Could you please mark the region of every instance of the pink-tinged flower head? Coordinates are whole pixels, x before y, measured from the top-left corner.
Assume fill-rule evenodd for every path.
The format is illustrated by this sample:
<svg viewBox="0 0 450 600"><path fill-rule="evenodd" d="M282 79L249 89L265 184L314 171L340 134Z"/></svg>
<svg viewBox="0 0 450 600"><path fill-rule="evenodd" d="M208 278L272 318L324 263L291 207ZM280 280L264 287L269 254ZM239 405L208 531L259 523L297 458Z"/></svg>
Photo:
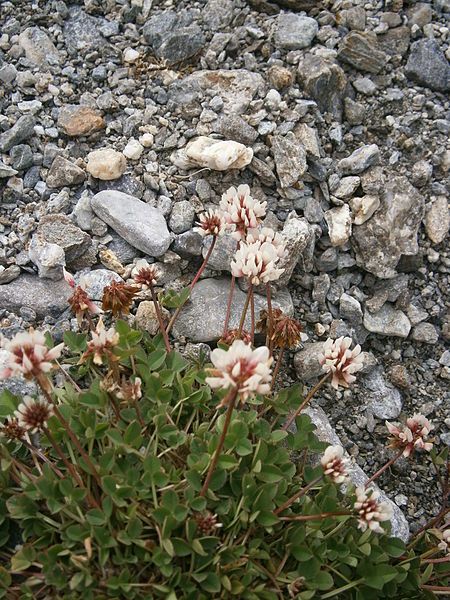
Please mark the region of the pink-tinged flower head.
<svg viewBox="0 0 450 600"><path fill-rule="evenodd" d="M200 215L196 227L193 229L203 237L210 235L216 236L223 235L225 232L226 225L224 217L220 210L209 209Z"/></svg>
<svg viewBox="0 0 450 600"><path fill-rule="evenodd" d="M349 337L339 337L337 340L327 339L323 346L323 352L319 357L319 361L324 371L333 374L331 384L336 390L340 384L343 387L349 387L350 383L354 382L356 378L353 374L358 371L363 367L363 361L360 345L356 345L353 350L349 350L353 340Z"/></svg>
<svg viewBox="0 0 450 600"><path fill-rule="evenodd" d="M46 399L42 398L37 399L27 396L25 396L14 413L17 420L18 425L30 433L35 433L46 427L48 419L53 415L53 407Z"/></svg>
<svg viewBox="0 0 450 600"><path fill-rule="evenodd" d="M142 397L142 381L139 377L135 377L134 381L130 382L123 381L121 386L117 390L116 394L119 399L127 401L132 401L136 402L138 400Z"/></svg>
<svg viewBox="0 0 450 600"><path fill-rule="evenodd" d="M443 531L442 536L442 541L438 544L438 548L444 552L448 554L450 554L450 529L447 529Z"/></svg>
<svg viewBox="0 0 450 600"><path fill-rule="evenodd" d="M139 260L134 268L131 273L134 279L135 283L141 286L142 289L149 289L157 285L158 281L161 277L161 272L159 268L154 264L150 264L145 260Z"/></svg>
<svg viewBox="0 0 450 600"><path fill-rule="evenodd" d="M356 495L356 501L354 504L354 508L357 513L358 519L358 528L364 531L368 528L373 531L379 533L384 533L384 529L380 526L380 522L391 520L392 514L392 508L387 502L378 502L379 492L372 489L367 490L362 487L357 487L355 491Z"/></svg>
<svg viewBox="0 0 450 600"><path fill-rule="evenodd" d="M35 377L48 372L54 367L53 361L60 357L64 344L62 343L51 349L47 347L45 337L42 332L31 329L28 333L24 332L18 333L10 340L3 339L0 346L10 354L7 358L5 367L0 373L0 379L21 375L28 379Z"/></svg>
<svg viewBox="0 0 450 600"><path fill-rule="evenodd" d="M327 447L320 461L324 471L324 474L331 478L336 484L340 484L348 479L348 474L346 468L346 463L348 462L343 456L344 452L342 446L337 445Z"/></svg>
<svg viewBox="0 0 450 600"><path fill-rule="evenodd" d="M279 233L268 227L264 227L261 229L252 229L248 230L245 242L247 244L251 244L259 241L260 243L268 242L272 244L276 252L279 259L287 257L287 252L284 237Z"/></svg>
<svg viewBox="0 0 450 600"><path fill-rule="evenodd" d="M104 325L102 318L97 322L96 330L91 332L92 339L88 342L87 349L83 355L81 360L83 361L92 356L94 364L102 365L105 357L111 360L117 360L113 352L113 351L119 342L119 335L116 330L112 327L107 330Z"/></svg>
<svg viewBox="0 0 450 600"><path fill-rule="evenodd" d="M77 286L74 278L63 266L64 279L74 291L72 295L68 300L69 305L73 313L76 316L79 326L83 318L86 313L93 315L101 314L103 312L89 297L87 293L82 286Z"/></svg>
<svg viewBox="0 0 450 600"><path fill-rule="evenodd" d="M253 350L250 344L247 344L241 340L235 340L227 350L217 348L211 352L211 361L214 367L209 370L211 377L206 377L206 383L214 389L224 389L233 388L237 389L239 400L243 402L256 394L269 394L272 376L271 371L271 365L273 361L268 348L264 346Z"/></svg>
<svg viewBox="0 0 450 600"><path fill-rule="evenodd" d="M426 440L428 435L434 426L421 414L417 413L412 417L408 418L405 425L398 425L386 421L386 426L392 437L390 447L397 449L403 449L403 456L408 457L416 450L422 450L429 451L433 448L433 443Z"/></svg>
<svg viewBox="0 0 450 600"><path fill-rule="evenodd" d="M70 285L70 287L74 288L76 287L76 283L74 278L72 274L70 273L63 267L63 273L65 281Z"/></svg>
<svg viewBox="0 0 450 600"><path fill-rule="evenodd" d="M220 203L220 207L228 230L232 232L232 236L238 240L245 240L248 230L256 228L259 224L266 213L267 202L261 202L253 198L250 194L250 189L248 185L239 185L237 189L233 187L229 188L222 196Z"/></svg>
<svg viewBox="0 0 450 600"><path fill-rule="evenodd" d="M265 284L279 279L284 270L276 267L279 258L275 246L270 242L262 242L258 241L251 244L241 243L231 263L231 272L234 277L246 277L253 285Z"/></svg>

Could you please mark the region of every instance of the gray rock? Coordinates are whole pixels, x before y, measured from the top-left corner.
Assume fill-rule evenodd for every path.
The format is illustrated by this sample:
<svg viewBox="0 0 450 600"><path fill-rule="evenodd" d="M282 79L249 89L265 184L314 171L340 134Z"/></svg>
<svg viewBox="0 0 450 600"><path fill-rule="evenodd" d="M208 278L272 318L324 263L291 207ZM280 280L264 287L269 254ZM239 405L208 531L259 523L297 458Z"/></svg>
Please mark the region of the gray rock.
<svg viewBox="0 0 450 600"><path fill-rule="evenodd" d="M86 176L84 170L62 156L56 156L48 172L46 180L48 187L53 188L60 188L60 187L77 185L83 182Z"/></svg>
<svg viewBox="0 0 450 600"><path fill-rule="evenodd" d="M373 297L366 301L366 307L371 312L378 312L385 303L385 302L389 302L393 303L397 301L399 297L407 293L409 282L409 278L407 274L400 274L388 280L383 280L377 281L373 289Z"/></svg>
<svg viewBox="0 0 450 600"><path fill-rule="evenodd" d="M173 331L175 337L183 336L195 342L209 342L219 339L222 335L230 284L230 279L203 279L197 283L192 292L191 298L182 310L174 326ZM247 295L236 286L232 307L230 322L230 328L237 328ZM273 295L273 306L279 308L289 315L293 315L293 304L289 292L285 289ZM261 310L265 309L267 305L265 297L255 294L255 315L257 320ZM247 318L244 326L246 330L250 330L250 314L247 314Z"/></svg>
<svg viewBox="0 0 450 600"><path fill-rule="evenodd" d="M418 2L407 11L408 19L408 23L410 26L415 25L422 27L426 25L431 22L432 18L432 8L430 4L421 2Z"/></svg>
<svg viewBox="0 0 450 600"><path fill-rule="evenodd" d="M278 266L285 270L276 283L277 287L282 287L288 284L296 266L300 263L304 270L310 271L312 267L312 256L314 251L315 241L315 231L305 218L299 218L295 212L291 212L288 216L283 227L282 234L287 252L287 257L280 260Z"/></svg>
<svg viewBox="0 0 450 600"><path fill-rule="evenodd" d="M356 175L363 172L370 167L379 163L380 159L380 152L379 147L375 144L371 144L362 146L353 152L349 157L342 159L338 162L337 168L343 175Z"/></svg>
<svg viewBox="0 0 450 600"><path fill-rule="evenodd" d="M181 233L185 232L191 228L195 217L195 208L189 201L185 200L174 203L169 221L169 228L175 233Z"/></svg>
<svg viewBox="0 0 450 600"><path fill-rule="evenodd" d="M306 382L312 379L320 377L324 374L322 367L319 361L319 357L323 350L323 342L317 342L313 343L305 343L303 349L295 354L294 361L294 367L300 380Z"/></svg>
<svg viewBox="0 0 450 600"><path fill-rule="evenodd" d="M350 98L345 98L344 101L345 118L349 123L351 125L359 125L363 123L366 114L366 110L364 105L360 103L356 102Z"/></svg>
<svg viewBox="0 0 450 600"><path fill-rule="evenodd" d="M50 244L56 244L63 249L66 261L68 264L82 255L88 250L92 243L90 236L79 228L65 215L58 214L53 214L42 217L37 228L36 233L42 240Z"/></svg>
<svg viewBox="0 0 450 600"><path fill-rule="evenodd" d="M35 117L31 115L22 115L10 129L0 135L0 151L5 152L9 151L14 146L26 140L34 135L34 127L36 123Z"/></svg>
<svg viewBox="0 0 450 600"><path fill-rule="evenodd" d="M80 7L72 6L69 10L69 18L65 21L63 31L64 40L68 51L73 55L80 53L84 54L93 49L101 48L104 43L104 39L99 30L103 20L87 14Z"/></svg>
<svg viewBox="0 0 450 600"><path fill-rule="evenodd" d="M421 342L429 344L436 344L439 338L439 334L435 327L430 323L422 322L416 325L415 325L412 331L411 336L412 339L417 342Z"/></svg>
<svg viewBox="0 0 450 600"><path fill-rule="evenodd" d="M324 411L320 408L307 407L304 412L309 416L316 427L315 433L320 440L329 444L342 446L342 442L331 425ZM400 538L405 542L408 541L410 535L408 523L403 513L400 509L375 483L370 486L380 492L380 501L386 502L392 507L393 515L391 521L391 535ZM349 461L348 471L352 483L357 486L364 486L369 476L356 464L352 462L350 456L345 452L346 457Z"/></svg>
<svg viewBox="0 0 450 600"><path fill-rule="evenodd" d="M26 170L33 165L33 153L29 145L24 144L20 144L15 146L10 150L10 154L12 167L18 171Z"/></svg>
<svg viewBox="0 0 450 600"><path fill-rule="evenodd" d="M6 165L1 159L0 161L0 178L8 178L13 176L17 174L19 172L18 171L8 165Z"/></svg>
<svg viewBox="0 0 450 600"><path fill-rule="evenodd" d="M218 237L214 248L208 262L208 267L220 271L226 271L230 272L231 268L230 264L237 248L237 241L228 234ZM202 255L205 257L211 244L212 238L210 237L206 237L203 243Z"/></svg>
<svg viewBox="0 0 450 600"><path fill-rule="evenodd" d="M291 131L284 137L277 135L272 138L272 151L274 158L280 184L282 188L287 188L291 187L298 182L301 177L305 174L307 167L305 148L298 141L293 133Z"/></svg>
<svg viewBox="0 0 450 600"><path fill-rule="evenodd" d="M361 378L360 383L365 390L364 397L367 403L368 409L374 416L380 419L392 419L396 418L400 415L402 408L402 399L399 390L396 388L385 379L383 367L377 367L372 370L368 374Z"/></svg>
<svg viewBox="0 0 450 600"><path fill-rule="evenodd" d="M299 63L298 72L298 81L308 95L315 100L319 108L323 112L330 112L336 119L341 120L343 107L343 99L346 94L347 80L345 73L342 69L336 62L316 56L307 53Z"/></svg>
<svg viewBox="0 0 450 600"><path fill-rule="evenodd" d="M203 20L208 26L214 32L223 28L230 24L233 17L234 4L232 0L209 0L202 11Z"/></svg>
<svg viewBox="0 0 450 600"><path fill-rule="evenodd" d="M23 49L28 60L38 65L51 64L57 64L60 59L59 54L54 44L45 32L41 29L37 27L27 27L19 36L19 44Z"/></svg>
<svg viewBox="0 0 450 600"><path fill-rule="evenodd" d="M443 195L436 198L428 209L424 220L426 233L432 242L436 244L442 243L448 233L450 225L450 215L447 198Z"/></svg>
<svg viewBox="0 0 450 600"><path fill-rule="evenodd" d="M275 27L274 42L276 47L286 50L298 50L310 46L319 29L319 26L316 20L312 18L295 14L289 12L280 14L277 18Z"/></svg>
<svg viewBox="0 0 450 600"><path fill-rule="evenodd" d="M105 269L95 269L87 272L78 273L76 277L77 282L87 293L92 300L99 301L103 300L102 299L104 287L111 285L112 281L123 282L123 280L116 272Z"/></svg>
<svg viewBox="0 0 450 600"><path fill-rule="evenodd" d="M153 301L143 301L139 303L136 313L135 320L135 326L147 332L153 336L157 334L159 330L159 323ZM169 311L163 308L162 311L163 319L166 323L170 315Z"/></svg>
<svg viewBox="0 0 450 600"><path fill-rule="evenodd" d="M55 281L60 280L63 276L63 268L66 264L65 259L64 250L56 244L47 242L38 235L34 234L28 249L29 258L38 268L38 273L40 278L50 279Z"/></svg>
<svg viewBox="0 0 450 600"><path fill-rule="evenodd" d="M340 45L338 53L338 58L354 67L356 69L377 74L386 64L388 57L379 47L376 34L372 32L362 32L351 31L343 39Z"/></svg>
<svg viewBox="0 0 450 600"><path fill-rule="evenodd" d="M0 81L6 84L9 84L13 82L17 75L17 70L14 65L6 64L5 64L0 67Z"/></svg>
<svg viewBox="0 0 450 600"><path fill-rule="evenodd" d="M415 42L411 45L411 49L405 69L406 76L412 81L436 91L445 92L450 90L450 66L438 43L433 39L423 39Z"/></svg>
<svg viewBox="0 0 450 600"><path fill-rule="evenodd" d="M173 63L184 61L190 59L202 49L204 44L204 36L199 26L191 24L192 18L188 11L177 11L167 10L152 16L145 24L143 30L143 34L146 41L152 48L156 55Z"/></svg>
<svg viewBox="0 0 450 600"><path fill-rule="evenodd" d="M67 301L72 294L72 288L63 280L55 281L39 279L36 275L22 274L12 282L8 284L0 286L0 306L18 314L22 307L26 307L34 310L38 318L43 318L48 315L56 317L60 315L68 306Z"/></svg>
<svg viewBox="0 0 450 600"><path fill-rule="evenodd" d="M199 257L202 252L202 248L203 240L202 236L195 231L189 230L177 236L177 237L173 245L173 250L178 254L184 258Z"/></svg>
<svg viewBox="0 0 450 600"><path fill-rule="evenodd" d="M330 272L336 269L338 265L338 253L335 247L330 247L325 250L317 259L317 269L321 272Z"/></svg>
<svg viewBox="0 0 450 600"><path fill-rule="evenodd" d="M0 286L11 282L19 276L21 271L19 266L13 264L6 268L0 266Z"/></svg>
<svg viewBox="0 0 450 600"><path fill-rule="evenodd" d="M325 219L327 223L329 236L332 246L341 246L347 243L350 237L352 230L352 222L350 210L348 203L341 206L333 208L325 212Z"/></svg>
<svg viewBox="0 0 450 600"><path fill-rule="evenodd" d="M114 252L118 259L122 264L126 265L132 262L136 257L140 256L140 252L135 247L130 244L114 231L110 229L109 236L113 240L108 243L108 249Z"/></svg>
<svg viewBox="0 0 450 600"><path fill-rule="evenodd" d="M357 264L382 279L393 278L396 274L396 265L402 255L416 255L418 251L417 232L424 214L424 200L421 194L411 185L406 177L393 177L386 182L382 192L380 207L368 221L354 228L352 238L352 242L355 248Z"/></svg>
<svg viewBox="0 0 450 600"><path fill-rule="evenodd" d="M356 191L360 184L360 178L357 176L350 176L346 177L343 177L340 181L337 188L330 188L331 193L335 196L340 199L347 199L351 197Z"/></svg>
<svg viewBox="0 0 450 600"><path fill-rule="evenodd" d="M406 338L409 334L411 327L410 321L404 312L396 309L390 304L386 303L378 312L370 313L369 311L365 311L363 323L365 328L370 332L385 335L403 338Z"/></svg>
<svg viewBox="0 0 450 600"><path fill-rule="evenodd" d="M243 118L238 115L230 115L232 114L223 116L213 123L213 131L222 135L226 139L235 141L245 145L250 146L255 142L258 136L258 131L248 124Z"/></svg>
<svg viewBox="0 0 450 600"><path fill-rule="evenodd" d="M414 326L429 318L429 314L421 308L411 303L410 303L406 309L406 313L410 321L412 326Z"/></svg>
<svg viewBox="0 0 450 600"><path fill-rule="evenodd" d="M340 298L339 305L340 316L344 319L348 321L353 324L361 324L363 319L363 315L361 305L359 301L355 298L345 293L343 293Z"/></svg>
<svg viewBox="0 0 450 600"><path fill-rule="evenodd" d="M117 191L110 190L97 193L91 200L91 205L95 213L129 243L143 252L151 256L160 256L166 252L171 242L170 236L164 216L156 209L134 197Z"/></svg>
<svg viewBox="0 0 450 600"><path fill-rule="evenodd" d="M128 174L124 174L119 179L106 181L107 180L99 180L99 191L108 190L119 191L137 198L142 199L145 189L145 187L139 179Z"/></svg>

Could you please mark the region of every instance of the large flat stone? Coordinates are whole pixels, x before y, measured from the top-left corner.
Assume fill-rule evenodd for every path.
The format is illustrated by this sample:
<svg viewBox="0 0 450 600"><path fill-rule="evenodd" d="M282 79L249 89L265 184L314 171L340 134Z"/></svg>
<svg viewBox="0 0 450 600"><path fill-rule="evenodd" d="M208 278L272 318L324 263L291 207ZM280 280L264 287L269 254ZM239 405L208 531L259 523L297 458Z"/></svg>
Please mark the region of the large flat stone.
<svg viewBox="0 0 450 600"><path fill-rule="evenodd" d="M110 226L123 238L134 247L151 256L160 256L166 252L169 247L171 240L165 219L161 212L155 208L136 198L127 194L113 190L107 190L97 193L91 200L91 205L96 215Z"/></svg>
<svg viewBox="0 0 450 600"><path fill-rule="evenodd" d="M195 342L207 342L214 341L220 338L222 334L231 279L223 278L221 279L204 279L198 282L193 291L190 299L181 312L174 326L173 330L175 337L183 336ZM230 323L230 328L237 328L245 302L246 294L236 286L233 299ZM272 301L274 307L282 309L288 315L293 315L293 306L292 299L288 291L284 289L274 294ZM265 297L255 294L255 310L256 320L258 320L260 311L267 306ZM249 312L244 326L246 330L250 330L250 314Z"/></svg>
<svg viewBox="0 0 450 600"><path fill-rule="evenodd" d="M16 279L11 283L0 286L0 307L16 313L23 307L31 308L35 311L38 318L43 318L47 315L58 316L68 307L67 300L72 294L72 290L68 284L63 279L58 281L44 280L29 274L23 274Z"/></svg>

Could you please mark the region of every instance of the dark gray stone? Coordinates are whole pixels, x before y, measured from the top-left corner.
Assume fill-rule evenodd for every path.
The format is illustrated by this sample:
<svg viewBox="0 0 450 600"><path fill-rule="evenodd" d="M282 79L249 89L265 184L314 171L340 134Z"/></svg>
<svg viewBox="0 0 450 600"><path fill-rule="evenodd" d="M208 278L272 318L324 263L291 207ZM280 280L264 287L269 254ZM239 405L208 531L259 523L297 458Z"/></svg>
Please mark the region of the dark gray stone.
<svg viewBox="0 0 450 600"><path fill-rule="evenodd" d="M406 76L411 80L421 85L440 92L445 92L450 90L450 66L438 43L433 39L423 39L417 41L412 44L410 54L405 69Z"/></svg>
<svg viewBox="0 0 450 600"><path fill-rule="evenodd" d="M0 151L5 152L9 151L14 146L28 139L34 135L34 127L36 123L34 116L30 115L22 115L10 129L0 135Z"/></svg>
<svg viewBox="0 0 450 600"><path fill-rule="evenodd" d="M205 41L203 33L198 25L191 25L193 18L190 12L183 10L179 11L167 10L152 16L143 27L143 34L146 41L152 48L158 57L163 58L173 63L184 61L191 58L202 50Z"/></svg>
<svg viewBox="0 0 450 600"><path fill-rule="evenodd" d="M343 99L346 94L347 80L345 73L342 69L336 62L316 56L310 54L306 54L299 64L298 71L298 81L308 95L315 100L319 108L323 112L329 112L337 119L341 121L343 105Z"/></svg>
<svg viewBox="0 0 450 600"><path fill-rule="evenodd" d="M104 45L105 41L100 31L100 27L104 20L87 14L80 7L72 6L69 11L69 19L64 23L63 34L65 43L69 53L73 55L81 52L83 54L93 49L99 49Z"/></svg>
<svg viewBox="0 0 450 600"><path fill-rule="evenodd" d="M18 171L26 170L33 165L33 154L31 149L29 145L24 144L20 144L11 148L10 154L12 167Z"/></svg>
<svg viewBox="0 0 450 600"><path fill-rule="evenodd" d="M66 186L72 186L80 184L85 180L86 175L83 169L82 169L72 162L61 156L56 156L48 172L46 180L48 187L53 188L58 188Z"/></svg>
<svg viewBox="0 0 450 600"><path fill-rule="evenodd" d="M338 53L338 58L354 67L356 69L376 74L384 67L387 61L388 57L379 47L376 34L372 32L362 32L352 31L345 36L340 45Z"/></svg>
<svg viewBox="0 0 450 600"><path fill-rule="evenodd" d="M72 288L66 283L64 279L58 281L44 280L32 275L26 274L22 274L12 282L8 284L0 286L0 306L18 314L22 307L30 308L34 310L38 318L43 318L48 315L57 317L68 307L67 300L72 294Z"/></svg>

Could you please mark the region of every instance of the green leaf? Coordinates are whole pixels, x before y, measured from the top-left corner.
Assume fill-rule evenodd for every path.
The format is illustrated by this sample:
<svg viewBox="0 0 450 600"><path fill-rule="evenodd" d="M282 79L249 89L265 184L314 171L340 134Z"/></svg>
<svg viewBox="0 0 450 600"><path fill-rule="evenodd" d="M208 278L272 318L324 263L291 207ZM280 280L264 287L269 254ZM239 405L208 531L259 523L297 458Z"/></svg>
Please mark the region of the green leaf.
<svg viewBox="0 0 450 600"><path fill-rule="evenodd" d="M9 390L5 389L0 394L0 417L9 417L17 408L20 402L19 398L13 395Z"/></svg>
<svg viewBox="0 0 450 600"><path fill-rule="evenodd" d="M123 437L125 444L129 445L135 448L137 448L141 445L143 438L141 434L142 429L140 424L136 420L128 425Z"/></svg>
<svg viewBox="0 0 450 600"><path fill-rule="evenodd" d="M365 584L373 589L382 590L385 584L394 579L397 575L397 570L389 565L384 564L380 564L372 567L365 575Z"/></svg>
<svg viewBox="0 0 450 600"><path fill-rule="evenodd" d="M11 570L14 572L19 572L25 570L31 566L36 557L36 553L32 546L28 545L24 545L11 559Z"/></svg>
<svg viewBox="0 0 450 600"><path fill-rule="evenodd" d="M106 521L104 513L99 509L94 509L96 508L89 510L86 514L86 520L92 525L101 525L105 524Z"/></svg>

